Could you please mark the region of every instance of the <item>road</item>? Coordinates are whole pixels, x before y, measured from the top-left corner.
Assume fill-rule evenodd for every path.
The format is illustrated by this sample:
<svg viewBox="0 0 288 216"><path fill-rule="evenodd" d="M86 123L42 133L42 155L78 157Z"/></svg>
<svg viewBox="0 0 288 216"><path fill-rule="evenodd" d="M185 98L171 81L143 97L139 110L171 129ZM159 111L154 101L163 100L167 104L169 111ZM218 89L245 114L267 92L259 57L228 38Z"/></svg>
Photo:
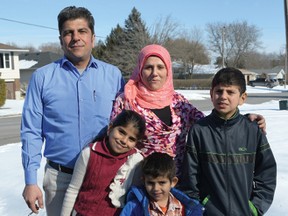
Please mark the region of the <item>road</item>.
<svg viewBox="0 0 288 216"><path fill-rule="evenodd" d="M20 127L21 117L19 116L15 116L11 117L1 117L0 120L0 129L1 127L0 134L0 146L6 144L12 143L16 143L20 142Z"/></svg>
<svg viewBox="0 0 288 216"><path fill-rule="evenodd" d="M249 93L247 99L245 103L250 104L258 104L266 102L273 100L288 100L288 92L286 91L287 92L272 93L266 94L266 95L262 93ZM207 111L212 110L213 106L211 101L207 99L208 100L196 100L190 101L192 104L200 110L203 111Z"/></svg>
<svg viewBox="0 0 288 216"><path fill-rule="evenodd" d="M8 117L0 118L0 146L6 144L15 143L20 142L20 125L21 119L20 115L15 117ZM257 104L266 102L272 100L288 100L288 92L284 92L280 93L281 92L277 93L270 93L266 95L262 94L250 93L248 96L246 103L251 104ZM209 99L205 100L195 100L191 101L192 104L200 110L203 111L208 111L212 109L212 105L211 101Z"/></svg>

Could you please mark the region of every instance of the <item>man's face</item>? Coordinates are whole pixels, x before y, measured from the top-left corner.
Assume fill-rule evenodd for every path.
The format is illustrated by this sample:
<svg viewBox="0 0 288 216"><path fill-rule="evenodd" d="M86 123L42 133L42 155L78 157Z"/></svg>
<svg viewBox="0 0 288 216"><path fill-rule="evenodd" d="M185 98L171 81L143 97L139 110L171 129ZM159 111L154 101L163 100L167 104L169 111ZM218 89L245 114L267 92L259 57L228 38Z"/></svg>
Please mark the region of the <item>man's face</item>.
<svg viewBox="0 0 288 216"><path fill-rule="evenodd" d="M59 37L62 48L66 57L78 68L85 68L89 62L92 50L94 46L95 36L90 29L86 20L82 18L80 18L73 20L68 20L64 22L60 37Z"/></svg>

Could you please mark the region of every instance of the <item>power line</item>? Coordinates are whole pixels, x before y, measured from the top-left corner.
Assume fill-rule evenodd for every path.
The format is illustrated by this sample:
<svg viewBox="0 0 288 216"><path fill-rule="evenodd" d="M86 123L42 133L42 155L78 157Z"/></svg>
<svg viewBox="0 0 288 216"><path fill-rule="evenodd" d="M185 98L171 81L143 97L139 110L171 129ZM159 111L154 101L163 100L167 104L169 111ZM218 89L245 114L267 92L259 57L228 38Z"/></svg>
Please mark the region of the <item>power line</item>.
<svg viewBox="0 0 288 216"><path fill-rule="evenodd" d="M27 25L37 27L49 29L58 31L58 29L56 28L54 28L46 26L35 24L24 22L10 19L2 18L0 16L0 20L1 20L17 23ZM97 35L97 38L105 38L105 37Z"/></svg>
<svg viewBox="0 0 288 216"><path fill-rule="evenodd" d="M34 24L20 21L9 19L4 18L0 18L0 20L8 21L11 22L18 23L26 25L38 27L43 28L55 30L59 31L58 30L57 28L54 28L46 26Z"/></svg>

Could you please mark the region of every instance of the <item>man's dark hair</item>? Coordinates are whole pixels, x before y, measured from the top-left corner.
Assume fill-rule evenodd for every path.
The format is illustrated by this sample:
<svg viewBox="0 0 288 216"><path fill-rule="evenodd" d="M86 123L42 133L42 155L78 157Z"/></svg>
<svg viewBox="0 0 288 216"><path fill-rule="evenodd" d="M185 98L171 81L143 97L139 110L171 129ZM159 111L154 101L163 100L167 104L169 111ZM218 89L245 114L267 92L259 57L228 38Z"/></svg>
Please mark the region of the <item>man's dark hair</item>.
<svg viewBox="0 0 288 216"><path fill-rule="evenodd" d="M89 27L93 35L94 33L94 19L90 11L87 9L83 7L69 6L61 10L58 16L58 26L59 34L61 35L62 30L64 22L65 22L68 20L74 20L80 18L87 20L88 24Z"/></svg>
<svg viewBox="0 0 288 216"><path fill-rule="evenodd" d="M241 94L243 94L246 90L246 82L245 77L241 71L235 68L229 67L225 68L223 68L218 71L215 75L212 81L212 89L216 86L220 84L225 86L226 85L234 85L239 86L240 95Z"/></svg>
<svg viewBox="0 0 288 216"><path fill-rule="evenodd" d="M151 176L154 178L158 178L156 177L163 176L168 177L171 182L176 175L176 167L175 162L172 157L165 153L155 152L144 158L142 166L142 170L144 178L146 177L144 176Z"/></svg>

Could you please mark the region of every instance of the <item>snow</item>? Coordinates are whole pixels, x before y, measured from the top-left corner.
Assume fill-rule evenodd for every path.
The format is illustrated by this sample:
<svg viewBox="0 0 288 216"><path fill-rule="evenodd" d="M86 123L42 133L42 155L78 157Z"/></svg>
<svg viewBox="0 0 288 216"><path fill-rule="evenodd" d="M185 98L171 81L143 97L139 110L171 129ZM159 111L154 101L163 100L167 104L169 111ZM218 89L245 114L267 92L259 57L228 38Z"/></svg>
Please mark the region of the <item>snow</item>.
<svg viewBox="0 0 288 216"><path fill-rule="evenodd" d="M32 60L19 60L19 68L22 69L28 69L37 64L39 62Z"/></svg>
<svg viewBox="0 0 288 216"><path fill-rule="evenodd" d="M286 194L288 191L288 143L287 145L288 135L287 130L288 114L288 110L279 110L279 100L272 100L265 103L253 105L249 104L245 104L239 107L242 113L246 113L251 112L260 114L265 117L267 126L267 136L277 162L277 186L273 203L266 215L270 216L283 215L287 215L288 209L288 202L286 198ZM1 175L0 188L0 216L16 216L27 215L31 212L26 205L22 197L22 193L24 186L24 179L21 161L21 144L19 143L7 144L9 145L0 146L0 171ZM21 114L23 104L24 100L7 100L4 106L0 110L0 118L11 115L17 115ZM209 90L177 90L190 100L203 100L209 98ZM267 94L279 91L288 91L282 87L276 87L272 89L262 88L254 88L247 86L248 98L250 93L260 93ZM42 160L41 166L38 172L39 185L42 185L45 160ZM44 208L38 215L41 216L46 215ZM211 111L204 111L205 114L209 114Z"/></svg>

